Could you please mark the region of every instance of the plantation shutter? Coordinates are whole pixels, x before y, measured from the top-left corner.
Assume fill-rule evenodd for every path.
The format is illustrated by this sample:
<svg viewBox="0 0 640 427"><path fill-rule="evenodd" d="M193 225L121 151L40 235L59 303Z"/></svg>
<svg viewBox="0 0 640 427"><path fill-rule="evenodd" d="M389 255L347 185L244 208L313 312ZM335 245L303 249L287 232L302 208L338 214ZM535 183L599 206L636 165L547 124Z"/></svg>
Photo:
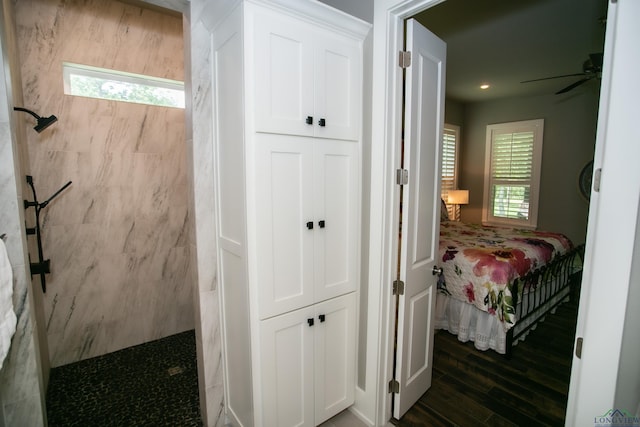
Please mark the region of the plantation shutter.
<svg viewBox="0 0 640 427"><path fill-rule="evenodd" d="M488 125L487 129L483 223L490 225L506 225L520 227L533 228L537 227L537 219L544 119L534 120Z"/></svg>
<svg viewBox="0 0 640 427"><path fill-rule="evenodd" d="M501 133L495 134L492 146L491 173L491 188L493 204L492 215L496 217L528 220L529 213L534 147L534 134L532 130L527 132Z"/></svg>
<svg viewBox="0 0 640 427"><path fill-rule="evenodd" d="M457 162L459 131L459 127L445 124L443 132L442 151L441 191L441 196L444 201L447 202L449 191L457 188ZM453 217L452 206L447 206L451 218Z"/></svg>

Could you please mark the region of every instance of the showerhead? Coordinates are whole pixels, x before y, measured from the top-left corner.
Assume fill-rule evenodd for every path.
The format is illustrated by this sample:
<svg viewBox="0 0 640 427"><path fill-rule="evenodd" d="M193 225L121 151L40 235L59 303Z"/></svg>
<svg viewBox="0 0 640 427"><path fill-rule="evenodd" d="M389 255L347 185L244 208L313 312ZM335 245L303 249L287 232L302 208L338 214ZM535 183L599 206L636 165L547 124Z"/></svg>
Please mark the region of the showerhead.
<svg viewBox="0 0 640 427"><path fill-rule="evenodd" d="M45 129L57 121L57 118L54 114L49 117L41 117L32 111L21 107L14 107L14 111L20 111L28 113L37 119L37 125L33 128L39 133Z"/></svg>
<svg viewBox="0 0 640 427"><path fill-rule="evenodd" d="M49 116L51 117L44 118L42 117L37 119L37 125L33 128L39 133L43 131L43 130L49 126L57 121L57 117L54 115Z"/></svg>

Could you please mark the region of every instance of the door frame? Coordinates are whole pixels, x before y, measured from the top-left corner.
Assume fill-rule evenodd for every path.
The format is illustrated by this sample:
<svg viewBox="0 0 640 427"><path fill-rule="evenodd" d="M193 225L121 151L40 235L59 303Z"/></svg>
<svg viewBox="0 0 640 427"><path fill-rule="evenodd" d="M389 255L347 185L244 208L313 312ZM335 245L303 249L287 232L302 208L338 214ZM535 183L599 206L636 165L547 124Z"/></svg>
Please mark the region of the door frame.
<svg viewBox="0 0 640 427"><path fill-rule="evenodd" d="M384 426L391 417L391 395L388 391L388 383L393 377L393 355L395 320L394 310L395 306L391 291L397 263L399 213L396 208L400 199L400 187L395 184L394 169L398 168L401 148L400 139L402 124L402 72L398 64L398 53L404 47L404 20L445 0L375 0L374 6L372 83L371 189L370 212L369 280L368 311L367 315L366 388L357 390L354 411L371 425Z"/></svg>

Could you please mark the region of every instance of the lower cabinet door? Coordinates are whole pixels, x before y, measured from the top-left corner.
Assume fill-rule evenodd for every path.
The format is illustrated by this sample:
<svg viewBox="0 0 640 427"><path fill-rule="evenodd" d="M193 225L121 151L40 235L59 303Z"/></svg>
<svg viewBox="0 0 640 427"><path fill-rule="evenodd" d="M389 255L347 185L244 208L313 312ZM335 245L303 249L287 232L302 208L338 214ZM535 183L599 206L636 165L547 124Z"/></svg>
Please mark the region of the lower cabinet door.
<svg viewBox="0 0 640 427"><path fill-rule="evenodd" d="M315 308L311 306L306 308L283 314L260 322L261 348L259 352L261 370L262 412L264 427L276 426L280 427L301 426L314 426L314 340Z"/></svg>
<svg viewBox="0 0 640 427"><path fill-rule="evenodd" d="M355 292L347 294L318 304L270 318L260 322L261 346L259 353L261 363L262 425L283 427L296 426L316 426L353 404L355 389L355 377L356 307Z"/></svg>
<svg viewBox="0 0 640 427"><path fill-rule="evenodd" d="M316 305L316 323L314 340L315 372L315 425L320 424L350 406L354 403L355 387L356 309L355 291L354 292L320 303Z"/></svg>

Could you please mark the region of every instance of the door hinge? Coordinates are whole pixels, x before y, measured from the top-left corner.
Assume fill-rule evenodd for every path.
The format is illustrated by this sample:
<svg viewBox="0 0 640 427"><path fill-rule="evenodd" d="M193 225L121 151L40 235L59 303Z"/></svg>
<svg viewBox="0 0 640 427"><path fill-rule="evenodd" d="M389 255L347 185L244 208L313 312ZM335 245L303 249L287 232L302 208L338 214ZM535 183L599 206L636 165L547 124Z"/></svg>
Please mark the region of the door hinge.
<svg viewBox="0 0 640 427"><path fill-rule="evenodd" d="M399 393L400 385L398 381L396 380L392 380L389 382L388 389L388 393Z"/></svg>
<svg viewBox="0 0 640 427"><path fill-rule="evenodd" d="M578 337L576 341L576 345L575 350L576 357L581 358L583 342L583 338L582 337Z"/></svg>
<svg viewBox="0 0 640 427"><path fill-rule="evenodd" d="M404 295L405 289L405 284L403 281L397 280L393 282L393 295Z"/></svg>
<svg viewBox="0 0 640 427"><path fill-rule="evenodd" d="M597 168L594 173L593 182L593 190L596 192L600 192L600 188L601 178L602 169L601 168Z"/></svg>
<svg viewBox="0 0 640 427"><path fill-rule="evenodd" d="M411 64L411 52L409 51L400 51L399 54L399 67L405 69L403 68L408 68Z"/></svg>
<svg viewBox="0 0 640 427"><path fill-rule="evenodd" d="M404 169L397 169L396 172L396 184L399 185L407 185L409 177L408 176L408 170Z"/></svg>

